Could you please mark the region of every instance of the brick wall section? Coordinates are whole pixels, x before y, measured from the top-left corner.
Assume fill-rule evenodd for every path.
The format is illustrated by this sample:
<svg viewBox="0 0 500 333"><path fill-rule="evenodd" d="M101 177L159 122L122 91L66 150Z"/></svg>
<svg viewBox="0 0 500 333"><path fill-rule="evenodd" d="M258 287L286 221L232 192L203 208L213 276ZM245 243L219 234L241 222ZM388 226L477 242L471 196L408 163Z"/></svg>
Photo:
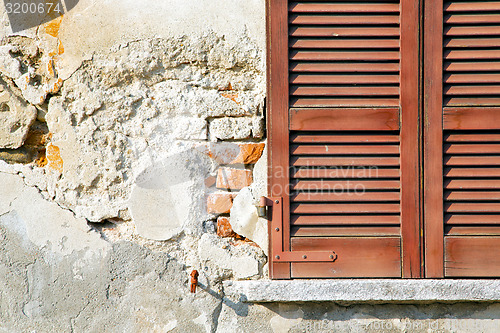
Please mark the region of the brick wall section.
<svg viewBox="0 0 500 333"><path fill-rule="evenodd" d="M206 154L217 163L218 167L216 177L210 176L205 183L212 192L207 196L207 208L209 213L219 217L218 222L218 227L232 231L228 217L219 215L229 214L234 199L237 195L239 190L251 185L253 181L253 166L262 156L266 144L249 142L246 143L219 142L215 143L207 143L200 146L199 150ZM221 231L221 235L227 235L230 231L224 232Z"/></svg>
<svg viewBox="0 0 500 333"><path fill-rule="evenodd" d="M251 170L230 168L228 167L219 168L217 178L216 184L217 188L221 189L236 190L240 190L246 187L251 185L253 181L252 172Z"/></svg>

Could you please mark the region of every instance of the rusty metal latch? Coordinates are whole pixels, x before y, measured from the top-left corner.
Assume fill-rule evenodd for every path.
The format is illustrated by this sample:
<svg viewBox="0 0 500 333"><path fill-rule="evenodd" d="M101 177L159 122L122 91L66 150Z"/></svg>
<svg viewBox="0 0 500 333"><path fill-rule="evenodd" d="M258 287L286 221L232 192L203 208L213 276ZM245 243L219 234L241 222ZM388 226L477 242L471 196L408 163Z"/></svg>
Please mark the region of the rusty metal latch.
<svg viewBox="0 0 500 333"><path fill-rule="evenodd" d="M282 229L283 219L282 197L269 197L271 198L262 197L260 201L261 206L268 207L270 206L272 210L271 229L271 254L275 262L335 262L339 256L333 251L294 251L288 250L283 247L284 234Z"/></svg>

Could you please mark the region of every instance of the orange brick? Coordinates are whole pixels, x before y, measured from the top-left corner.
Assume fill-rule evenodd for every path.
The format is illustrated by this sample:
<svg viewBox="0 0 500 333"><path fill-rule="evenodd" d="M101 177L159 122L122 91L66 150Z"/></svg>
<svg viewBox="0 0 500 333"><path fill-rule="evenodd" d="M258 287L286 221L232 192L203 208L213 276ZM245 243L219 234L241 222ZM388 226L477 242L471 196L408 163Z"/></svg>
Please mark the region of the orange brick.
<svg viewBox="0 0 500 333"><path fill-rule="evenodd" d="M219 164L225 165L234 164L255 164L261 157L266 144L262 143L234 143L224 142L222 143L210 143L199 147L198 149L213 159Z"/></svg>
<svg viewBox="0 0 500 333"><path fill-rule="evenodd" d="M210 176L205 179L205 186L207 187L211 187L216 184L216 177Z"/></svg>
<svg viewBox="0 0 500 333"><path fill-rule="evenodd" d="M224 214L229 213L232 207L233 201L237 194L236 193L222 192L215 192L217 193L212 193L208 196L207 201L207 209L208 213L215 214Z"/></svg>
<svg viewBox="0 0 500 333"><path fill-rule="evenodd" d="M266 144L262 143L242 143L244 144L239 144L240 148L240 152L238 156L232 161L232 164L240 163L247 164L255 164L261 157Z"/></svg>
<svg viewBox="0 0 500 333"><path fill-rule="evenodd" d="M216 187L222 189L226 189L239 190L250 185L253 181L252 172L249 170L238 169L223 167L224 168L219 168L217 178Z"/></svg>
<svg viewBox="0 0 500 333"><path fill-rule="evenodd" d="M229 218L227 217L221 217L223 216L217 218L217 235L224 238L225 237L234 237L235 235L234 231L232 229Z"/></svg>

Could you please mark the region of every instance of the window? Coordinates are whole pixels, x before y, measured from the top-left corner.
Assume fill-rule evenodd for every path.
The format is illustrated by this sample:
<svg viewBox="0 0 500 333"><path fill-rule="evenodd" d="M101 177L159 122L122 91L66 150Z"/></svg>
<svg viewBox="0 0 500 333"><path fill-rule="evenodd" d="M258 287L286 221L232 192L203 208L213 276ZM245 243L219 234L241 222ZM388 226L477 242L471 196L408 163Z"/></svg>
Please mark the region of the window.
<svg viewBox="0 0 500 333"><path fill-rule="evenodd" d="M271 277L278 279L316 277L484 277L500 275L500 23L500 4L492 1L420 1L416 0L306 1L268 0L268 99L268 117L270 160L269 203L272 207L270 234Z"/></svg>

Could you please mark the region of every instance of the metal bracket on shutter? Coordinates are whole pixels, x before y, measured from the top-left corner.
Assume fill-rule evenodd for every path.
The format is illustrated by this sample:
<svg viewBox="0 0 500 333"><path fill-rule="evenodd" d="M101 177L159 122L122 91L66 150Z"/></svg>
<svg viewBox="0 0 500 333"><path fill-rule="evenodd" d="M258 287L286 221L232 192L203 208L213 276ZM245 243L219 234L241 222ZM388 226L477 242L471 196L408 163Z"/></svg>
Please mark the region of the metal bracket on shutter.
<svg viewBox="0 0 500 333"><path fill-rule="evenodd" d="M283 250L283 232L282 228L283 222L282 197L271 197L267 198L263 197L261 200L261 205L272 206L271 231L271 240L272 246L271 253L274 262L334 262L338 256L334 251L287 251Z"/></svg>

